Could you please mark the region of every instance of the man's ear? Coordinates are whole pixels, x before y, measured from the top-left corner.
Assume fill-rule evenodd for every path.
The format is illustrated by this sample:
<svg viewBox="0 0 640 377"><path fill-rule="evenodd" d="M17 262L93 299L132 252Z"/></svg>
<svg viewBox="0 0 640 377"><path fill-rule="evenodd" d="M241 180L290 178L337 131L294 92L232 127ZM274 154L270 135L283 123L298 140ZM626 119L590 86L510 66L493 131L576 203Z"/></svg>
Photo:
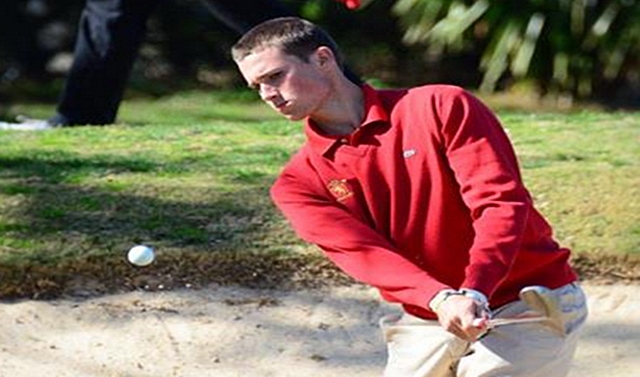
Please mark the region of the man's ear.
<svg viewBox="0 0 640 377"><path fill-rule="evenodd" d="M329 48L325 46L320 46L315 52L314 56L319 67L326 67L330 64L336 64L334 52Z"/></svg>

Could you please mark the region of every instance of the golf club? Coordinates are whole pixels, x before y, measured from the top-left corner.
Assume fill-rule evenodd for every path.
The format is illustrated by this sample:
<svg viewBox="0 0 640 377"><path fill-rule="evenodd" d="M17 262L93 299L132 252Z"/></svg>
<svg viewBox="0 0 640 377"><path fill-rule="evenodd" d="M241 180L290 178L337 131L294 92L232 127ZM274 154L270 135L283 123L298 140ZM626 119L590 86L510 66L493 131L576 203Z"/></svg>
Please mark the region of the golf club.
<svg viewBox="0 0 640 377"><path fill-rule="evenodd" d="M552 295L550 289L542 286L529 286L522 289L519 294L520 298L531 310L512 318L496 318L487 320L487 327L490 329L495 327L518 324L529 323L543 323L564 337L564 325L562 319L562 315L557 298ZM481 323L480 319L477 324Z"/></svg>

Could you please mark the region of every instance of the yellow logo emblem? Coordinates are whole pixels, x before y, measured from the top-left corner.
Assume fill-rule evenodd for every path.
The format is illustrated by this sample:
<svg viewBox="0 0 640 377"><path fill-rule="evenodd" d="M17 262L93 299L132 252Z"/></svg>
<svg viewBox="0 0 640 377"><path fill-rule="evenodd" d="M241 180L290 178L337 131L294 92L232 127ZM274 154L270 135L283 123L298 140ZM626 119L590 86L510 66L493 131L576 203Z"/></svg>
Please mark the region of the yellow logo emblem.
<svg viewBox="0 0 640 377"><path fill-rule="evenodd" d="M342 201L354 195L349 184L346 179L334 179L328 183L327 187L332 194L338 201Z"/></svg>

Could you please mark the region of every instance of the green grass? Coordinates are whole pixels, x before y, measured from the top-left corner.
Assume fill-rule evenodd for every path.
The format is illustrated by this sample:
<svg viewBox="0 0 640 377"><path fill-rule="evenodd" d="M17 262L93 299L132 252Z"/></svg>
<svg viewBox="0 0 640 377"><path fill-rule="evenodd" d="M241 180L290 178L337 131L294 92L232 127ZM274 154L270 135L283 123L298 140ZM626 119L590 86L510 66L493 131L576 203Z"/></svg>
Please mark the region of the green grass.
<svg viewBox="0 0 640 377"><path fill-rule="evenodd" d="M538 114L534 115L505 113L501 117L511 136L520 159L525 181L533 195L539 208L554 226L559 240L579 253L640 254L640 113L581 112L569 114Z"/></svg>
<svg viewBox="0 0 640 377"><path fill-rule="evenodd" d="M0 132L0 244L0 263L19 263L23 261L59 262L61 258L74 258L88 255L121 253L134 243L147 242L162 250L184 249L202 251L218 248L241 248L265 237L273 222L274 212L267 194L269 184L289 155L303 141L299 125L282 120L255 101L249 101L240 96L195 94L186 93L156 102L129 102L122 107L120 124L107 127L81 127L39 132ZM29 107L14 109L16 113L29 111Z"/></svg>
<svg viewBox="0 0 640 377"><path fill-rule="evenodd" d="M268 191L270 184L290 155L303 141L301 125L284 120L246 93L204 93L188 92L153 101L129 100L121 108L119 124L106 127L77 127L38 132L0 132L0 266L28 275L34 266L56 266L81 260L120 261L127 249L138 242L155 246L160 255L208 255L218 253L265 253L271 255L290 255L306 251L307 247L295 237L269 200ZM559 241L583 255L640 255L640 113L590 111L569 113L529 113L506 110L498 112L513 141L520 159L524 178L540 209L554 226ZM11 105L9 113L24 113L44 117L54 111L51 105Z"/></svg>

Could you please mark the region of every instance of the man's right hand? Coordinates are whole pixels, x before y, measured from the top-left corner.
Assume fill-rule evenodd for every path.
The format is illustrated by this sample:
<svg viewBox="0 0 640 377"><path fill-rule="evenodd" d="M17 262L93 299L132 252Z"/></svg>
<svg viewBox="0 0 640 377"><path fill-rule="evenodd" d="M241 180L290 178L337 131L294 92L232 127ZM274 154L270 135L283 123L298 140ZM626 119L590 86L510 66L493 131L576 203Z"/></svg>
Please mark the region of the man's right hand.
<svg viewBox="0 0 640 377"><path fill-rule="evenodd" d="M484 308L471 298L463 295L450 295L444 301L439 304L436 312L439 322L444 329L464 340L471 342L475 341L486 332L486 325L489 315Z"/></svg>

